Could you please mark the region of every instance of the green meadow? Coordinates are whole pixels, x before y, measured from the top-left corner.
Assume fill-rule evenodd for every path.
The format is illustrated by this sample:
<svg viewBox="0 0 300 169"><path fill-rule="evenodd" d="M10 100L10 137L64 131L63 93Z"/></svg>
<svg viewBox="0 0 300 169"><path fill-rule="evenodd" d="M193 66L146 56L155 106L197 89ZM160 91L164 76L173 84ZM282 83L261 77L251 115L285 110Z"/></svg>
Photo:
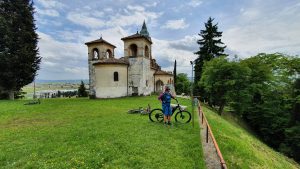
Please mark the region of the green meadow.
<svg viewBox="0 0 300 169"><path fill-rule="evenodd" d="M198 124L196 120L192 128L192 123L186 124L178 124L173 121L173 126L166 126L162 124L150 122L147 115L127 114L127 110L147 106L148 102L153 109L161 106L155 95L149 97L130 97L115 99L100 99L94 100L74 98L68 99L43 99L41 104L29 105L23 105L29 100L0 101L0 168L101 168L174 168L178 169L205 168L205 164L200 140ZM233 117L225 114L221 117L211 110L203 107L228 167L229 168L276 168L281 169L300 168L297 163L265 145L245 127ZM179 99L180 103L187 106L191 113L190 100Z"/></svg>
<svg viewBox="0 0 300 169"><path fill-rule="evenodd" d="M24 100L10 101L0 101L0 168L115 168L176 168L180 169L193 168L205 168L202 149L200 140L198 123L195 123L195 128L193 128L191 123L179 125L175 123L171 126L165 126L161 124L150 122L147 115L131 114L126 113L130 109L144 107L149 103L152 108L161 107L155 95L150 97L131 97L115 99L101 99L97 100L81 99L43 99L41 104L29 105L23 105L29 101ZM189 101L185 100L181 100L182 104L191 107Z"/></svg>

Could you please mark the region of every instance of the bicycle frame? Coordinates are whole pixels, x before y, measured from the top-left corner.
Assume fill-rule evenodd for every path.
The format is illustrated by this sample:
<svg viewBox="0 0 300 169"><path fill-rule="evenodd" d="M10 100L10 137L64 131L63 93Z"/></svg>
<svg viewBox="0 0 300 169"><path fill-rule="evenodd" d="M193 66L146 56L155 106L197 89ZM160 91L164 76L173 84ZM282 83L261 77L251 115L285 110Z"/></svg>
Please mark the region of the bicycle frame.
<svg viewBox="0 0 300 169"><path fill-rule="evenodd" d="M178 122L178 120L183 121L181 120L185 121L182 123L187 123L189 122L191 118L191 114L183 108L180 105L177 99L175 99L177 104L172 104L172 112L171 116L173 116L175 113L175 121ZM160 108L156 108L158 109L154 109L149 113L149 117L150 121L155 122L162 122L164 118L163 110ZM179 112L178 110L179 108Z"/></svg>
<svg viewBox="0 0 300 169"><path fill-rule="evenodd" d="M172 114L171 117L178 108L180 112L182 112L181 105L180 107L179 103L177 99L173 99L175 100L177 105L173 108L172 106Z"/></svg>

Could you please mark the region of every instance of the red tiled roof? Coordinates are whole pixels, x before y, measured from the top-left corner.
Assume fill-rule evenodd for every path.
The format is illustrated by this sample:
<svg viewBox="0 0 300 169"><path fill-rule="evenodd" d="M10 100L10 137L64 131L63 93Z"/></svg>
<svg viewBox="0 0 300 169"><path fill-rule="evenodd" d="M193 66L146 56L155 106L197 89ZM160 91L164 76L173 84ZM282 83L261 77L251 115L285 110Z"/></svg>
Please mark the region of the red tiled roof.
<svg viewBox="0 0 300 169"><path fill-rule="evenodd" d="M114 47L115 48L117 47L112 44L108 42L101 37L102 38L92 41L84 43L87 45L95 43L105 43L109 45Z"/></svg>
<svg viewBox="0 0 300 169"><path fill-rule="evenodd" d="M156 75L173 75L173 74L162 70L158 70L153 74Z"/></svg>
<svg viewBox="0 0 300 169"><path fill-rule="evenodd" d="M152 41L151 38L140 34L137 32L138 33L125 37L121 38L121 40L131 39L138 38L143 38L147 39L152 45Z"/></svg>
<svg viewBox="0 0 300 169"><path fill-rule="evenodd" d="M93 63L93 65L109 64L120 64L129 65L128 61L124 59L109 58L107 59L103 59L96 61L98 62Z"/></svg>

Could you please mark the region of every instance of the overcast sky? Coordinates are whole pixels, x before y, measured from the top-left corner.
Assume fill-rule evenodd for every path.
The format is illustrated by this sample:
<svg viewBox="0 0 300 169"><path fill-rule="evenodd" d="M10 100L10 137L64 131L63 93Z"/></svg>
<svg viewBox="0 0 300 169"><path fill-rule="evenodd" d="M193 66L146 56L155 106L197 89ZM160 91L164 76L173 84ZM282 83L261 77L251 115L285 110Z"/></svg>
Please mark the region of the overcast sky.
<svg viewBox="0 0 300 169"><path fill-rule="evenodd" d="M115 57L119 58L123 56L123 44L121 38L135 33L140 30L144 19L153 42L152 55L164 70L173 70L174 59L178 62L177 72L191 74L191 69L190 61L196 58L194 54L198 49L196 42L199 38L198 34L209 17L215 18L214 23L218 23L219 31L223 32L222 41L227 45L226 53L232 56L236 55L242 58L253 56L261 52L270 53L279 52L291 55L300 55L300 0L211 0L207 1L201 0L194 0L190 1L180 0L115 0L111 1L97 0L34 0L37 31L40 39L38 45L40 54L43 58L37 79L57 80L64 79L88 79L87 48L84 43L102 37L116 46Z"/></svg>

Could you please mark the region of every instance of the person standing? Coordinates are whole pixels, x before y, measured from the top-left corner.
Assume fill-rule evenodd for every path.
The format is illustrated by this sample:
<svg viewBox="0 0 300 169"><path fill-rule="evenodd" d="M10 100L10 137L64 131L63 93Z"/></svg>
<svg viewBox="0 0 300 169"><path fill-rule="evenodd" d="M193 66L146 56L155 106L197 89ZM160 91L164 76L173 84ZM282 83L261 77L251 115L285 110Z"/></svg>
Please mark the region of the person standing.
<svg viewBox="0 0 300 169"><path fill-rule="evenodd" d="M165 90L158 98L162 104L162 108L164 116L164 124L172 125L171 124L171 119L172 111L170 103L171 103L171 98L175 99L175 97L171 94L170 89L170 87L169 86L165 86Z"/></svg>

